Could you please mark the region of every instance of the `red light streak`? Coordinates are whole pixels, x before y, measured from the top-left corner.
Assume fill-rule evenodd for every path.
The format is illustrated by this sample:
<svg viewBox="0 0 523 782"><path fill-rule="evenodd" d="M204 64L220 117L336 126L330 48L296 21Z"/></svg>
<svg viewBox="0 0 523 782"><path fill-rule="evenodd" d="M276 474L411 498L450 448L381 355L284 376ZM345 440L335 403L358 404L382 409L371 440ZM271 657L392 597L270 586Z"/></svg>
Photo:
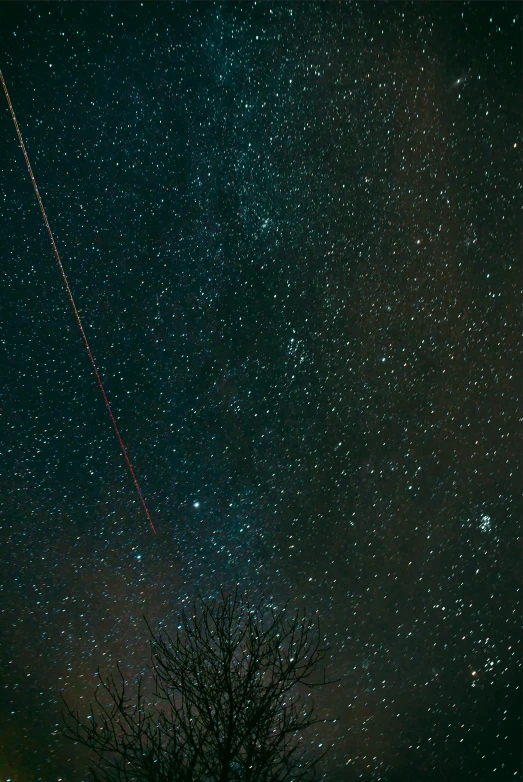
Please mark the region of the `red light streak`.
<svg viewBox="0 0 523 782"><path fill-rule="evenodd" d="M80 331L96 378L120 445L121 450L132 478L150 527L153 533L157 534L154 525L124 443L109 401L83 326L55 241L32 169L25 145L3 75L0 69L0 77L9 108L35 193L51 243Z"/></svg>

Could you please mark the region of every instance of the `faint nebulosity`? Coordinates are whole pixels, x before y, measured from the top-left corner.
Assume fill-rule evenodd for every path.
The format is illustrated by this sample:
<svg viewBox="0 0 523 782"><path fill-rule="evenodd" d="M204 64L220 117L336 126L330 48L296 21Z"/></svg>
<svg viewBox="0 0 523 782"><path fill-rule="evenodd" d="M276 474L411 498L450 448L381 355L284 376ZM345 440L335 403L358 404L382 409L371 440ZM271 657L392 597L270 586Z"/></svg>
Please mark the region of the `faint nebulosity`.
<svg viewBox="0 0 523 782"><path fill-rule="evenodd" d="M144 669L148 647L143 615L157 628L200 593L206 597L236 585L279 606L287 599L320 615L333 651L328 675L341 678L320 703L339 721L316 729L311 741L333 743L324 782L435 782L516 780L519 769L519 485L515 447L517 392L516 375L521 187L521 6L517 3L6 3L0 7L0 62L62 258L104 381L158 532L153 537L124 463L61 280L3 94L0 101L1 297L1 617L0 780L13 782L85 780L85 758L59 735L59 690L81 707L93 693L97 665L108 671L121 659L131 676Z"/></svg>

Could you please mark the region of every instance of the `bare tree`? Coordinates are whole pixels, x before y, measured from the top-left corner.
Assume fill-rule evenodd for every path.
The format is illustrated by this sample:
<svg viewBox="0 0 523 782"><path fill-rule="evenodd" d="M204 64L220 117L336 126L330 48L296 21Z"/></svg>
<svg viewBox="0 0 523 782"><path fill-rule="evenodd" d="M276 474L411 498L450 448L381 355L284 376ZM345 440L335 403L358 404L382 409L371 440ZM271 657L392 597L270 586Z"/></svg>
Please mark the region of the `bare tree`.
<svg viewBox="0 0 523 782"><path fill-rule="evenodd" d="M151 641L152 696L146 696L142 677L137 682L134 698L128 697L125 676L119 667L117 677L101 678L86 720L64 702L65 735L93 751L97 763L91 768L94 779L106 782L292 782L315 779L315 770L323 755L307 747L302 733L316 723L329 720L317 717L310 689L328 683L325 678L312 679L328 650L322 643L319 623L308 618L305 612L288 612L288 605L279 610L263 602L251 604L237 592L209 601L199 598L190 614L182 612L175 637L163 631L156 635L147 623Z"/></svg>

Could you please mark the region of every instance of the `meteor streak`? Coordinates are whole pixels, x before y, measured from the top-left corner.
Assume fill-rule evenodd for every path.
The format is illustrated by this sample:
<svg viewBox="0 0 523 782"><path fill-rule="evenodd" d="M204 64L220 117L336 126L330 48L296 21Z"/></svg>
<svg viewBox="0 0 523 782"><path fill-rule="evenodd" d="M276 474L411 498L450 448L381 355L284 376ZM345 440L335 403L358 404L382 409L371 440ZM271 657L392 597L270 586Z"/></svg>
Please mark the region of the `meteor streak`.
<svg viewBox="0 0 523 782"><path fill-rule="evenodd" d="M33 172L25 145L17 120L4 77L0 69L0 78L17 134L34 190L60 271L90 360L96 378L120 445L121 450L132 478L153 535L157 533L132 465L109 401L83 326L55 241Z"/></svg>

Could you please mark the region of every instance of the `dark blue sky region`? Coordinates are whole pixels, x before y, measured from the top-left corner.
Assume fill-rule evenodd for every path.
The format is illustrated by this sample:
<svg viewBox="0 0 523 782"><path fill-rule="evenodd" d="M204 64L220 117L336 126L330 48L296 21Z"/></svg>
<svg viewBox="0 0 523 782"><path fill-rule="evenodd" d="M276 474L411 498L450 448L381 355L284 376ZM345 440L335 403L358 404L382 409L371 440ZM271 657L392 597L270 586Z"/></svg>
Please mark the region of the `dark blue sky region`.
<svg viewBox="0 0 523 782"><path fill-rule="evenodd" d="M136 673L148 658L143 618L168 624L199 592L206 597L237 585L280 606L286 599L320 615L331 646L329 674L342 679L320 702L339 722L315 729L310 741L333 743L324 780L372 782L505 782L519 775L519 481L516 466L516 331L521 193L521 6L517 3L3 3L0 7L0 62L53 230L93 351L158 533L151 533L96 384L33 192L5 99L0 115L0 176L1 508L0 781L69 782L85 779L85 758L59 734L59 691L80 708L93 693L97 665L110 671L119 659Z"/></svg>

